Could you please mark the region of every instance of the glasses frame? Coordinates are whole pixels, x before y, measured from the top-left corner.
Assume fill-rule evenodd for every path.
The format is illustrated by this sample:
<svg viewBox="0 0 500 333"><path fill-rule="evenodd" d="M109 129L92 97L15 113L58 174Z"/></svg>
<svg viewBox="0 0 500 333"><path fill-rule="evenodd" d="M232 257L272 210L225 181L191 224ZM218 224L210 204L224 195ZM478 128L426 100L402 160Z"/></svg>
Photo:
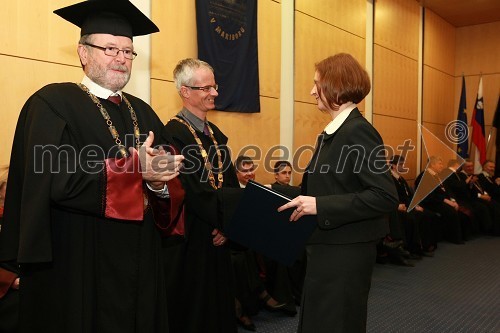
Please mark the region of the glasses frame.
<svg viewBox="0 0 500 333"><path fill-rule="evenodd" d="M116 47L108 46L110 47L104 47L88 43L83 44L103 51L105 55L113 57L117 57L120 51L124 53L123 54L124 58L131 60L133 60L137 57L137 53L135 51L128 49L120 49ZM109 54L106 52L110 52L107 50L116 50L116 54ZM126 51L131 51L132 56L128 57L125 52Z"/></svg>
<svg viewBox="0 0 500 333"><path fill-rule="evenodd" d="M192 86L186 86L188 85L184 86L193 90L201 90L207 93L209 93L210 92L212 88L217 92L219 87L218 84L214 84L216 85L202 86L204 87Z"/></svg>

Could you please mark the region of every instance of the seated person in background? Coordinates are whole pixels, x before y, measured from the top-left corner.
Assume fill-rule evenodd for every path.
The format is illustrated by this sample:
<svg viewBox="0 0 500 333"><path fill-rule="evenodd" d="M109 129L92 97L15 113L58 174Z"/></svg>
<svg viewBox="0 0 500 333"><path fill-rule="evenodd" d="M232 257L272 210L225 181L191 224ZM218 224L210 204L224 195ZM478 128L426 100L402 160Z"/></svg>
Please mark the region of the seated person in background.
<svg viewBox="0 0 500 333"><path fill-rule="evenodd" d="M478 180L481 185L486 192L490 195L493 200L500 202L500 177L495 177L494 172L495 174L495 162L490 160L486 160L482 167L483 171L478 176Z"/></svg>
<svg viewBox="0 0 500 333"><path fill-rule="evenodd" d="M290 162L284 160L280 160L275 163L274 168L275 185L289 185L290 181L291 181L292 167Z"/></svg>
<svg viewBox="0 0 500 333"><path fill-rule="evenodd" d="M479 231L479 225L482 223L488 226L492 225L491 217L487 207L483 203L472 197L470 189L466 179L462 178L460 171L459 173L460 164L458 160L454 159L450 159L448 162L448 170L451 171L451 175L444 181L445 186L450 190L457 202L461 206L461 211L469 217L469 222L466 226L466 233L470 235Z"/></svg>
<svg viewBox="0 0 500 333"><path fill-rule="evenodd" d="M399 199L399 204L396 212L390 215L389 219L391 230L391 234L393 234L393 226L396 225L396 232L399 227L403 231L406 248L411 254L407 255L401 251L397 252L405 258L416 259L421 256L432 256L437 244L437 235L438 231L434 220L436 217L434 213L418 205L412 210L407 212L414 194L412 189L402 175L407 171L404 166L405 160L403 156L395 155L390 159L391 174L397 190ZM387 247L392 244L385 239L383 244L386 248L394 250L387 251L389 255L395 252L394 247ZM404 264L403 260L398 262Z"/></svg>
<svg viewBox="0 0 500 333"><path fill-rule="evenodd" d="M466 159L459 174L461 178L465 181L469 188L469 190L473 199L480 202L488 208L491 217L490 220L491 224L488 224L488 220L480 220L480 228L483 233L492 233L498 236L500 235L500 203L492 199L488 193L479 182L478 177L474 173L474 165L470 159Z"/></svg>
<svg viewBox="0 0 500 333"><path fill-rule="evenodd" d="M297 313L295 305L300 303L305 273L305 266L306 256L304 251L291 267L287 267L267 257L261 257L264 265L261 274L265 279L267 289L279 300L286 304L283 310L284 313L290 316L295 316ZM291 179L292 169L291 163L285 160L280 160L275 162L273 169L276 182L270 185L273 189L291 198L301 195L299 187L289 185Z"/></svg>
<svg viewBox="0 0 500 333"><path fill-rule="evenodd" d="M231 259L234 277L236 315L238 323L243 329L255 332L256 328L251 319L250 316L257 314L259 300L264 303L264 307L271 311L276 311L282 309L286 304L280 303L271 296L266 289L264 282L260 279L257 259L255 253L251 250L233 241L229 241L229 246L231 250ZM249 181L255 179L255 168L253 160L249 157L245 156L239 156L235 162L236 174L241 187L245 188Z"/></svg>
<svg viewBox="0 0 500 333"><path fill-rule="evenodd" d="M445 169L442 158L438 156L430 156L426 170L417 177L415 184L416 188L425 179L424 186L430 189L434 188L420 204L424 209L428 209L439 214L445 238L449 241L456 244L464 244L465 237L463 232L467 217L458 211L460 207L450 191L444 185L440 177L441 172Z"/></svg>

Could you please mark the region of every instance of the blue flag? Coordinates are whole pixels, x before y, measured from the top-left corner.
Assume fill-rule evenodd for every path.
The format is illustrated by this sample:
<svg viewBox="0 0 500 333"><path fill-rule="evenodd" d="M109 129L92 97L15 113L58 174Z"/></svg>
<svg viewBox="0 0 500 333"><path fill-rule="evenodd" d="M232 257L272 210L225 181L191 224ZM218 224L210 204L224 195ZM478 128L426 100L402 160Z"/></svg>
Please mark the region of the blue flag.
<svg viewBox="0 0 500 333"><path fill-rule="evenodd" d="M457 120L456 131L455 136L457 139L457 154L463 158L469 157L468 150L469 143L468 142L468 137L469 137L467 121L466 106L466 96L465 79L463 75L462 80L462 87L459 106Z"/></svg>
<svg viewBox="0 0 500 333"><path fill-rule="evenodd" d="M207 62L214 68L216 81L219 87L218 96L215 100L216 110L252 113L260 111L257 35L257 0L240 0L236 1L220 0L196 0L197 37L198 45L198 58Z"/></svg>

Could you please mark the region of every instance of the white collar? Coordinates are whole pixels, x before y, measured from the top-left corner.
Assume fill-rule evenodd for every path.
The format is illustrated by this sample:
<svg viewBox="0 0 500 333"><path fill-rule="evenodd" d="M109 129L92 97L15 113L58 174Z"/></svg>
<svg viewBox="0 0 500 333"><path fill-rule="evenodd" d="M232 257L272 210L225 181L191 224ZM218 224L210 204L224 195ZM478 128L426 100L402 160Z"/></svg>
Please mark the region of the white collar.
<svg viewBox="0 0 500 333"><path fill-rule="evenodd" d="M102 87L93 81L85 75L81 83L87 87L91 93L98 97L103 99L107 99L110 96L114 96L118 95L122 98L122 91L117 91L116 93L106 88Z"/></svg>
<svg viewBox="0 0 500 333"><path fill-rule="evenodd" d="M329 135L330 135L336 132L339 128L345 121L353 109L354 109L358 106L354 103L353 103L340 112L325 128L324 131Z"/></svg>

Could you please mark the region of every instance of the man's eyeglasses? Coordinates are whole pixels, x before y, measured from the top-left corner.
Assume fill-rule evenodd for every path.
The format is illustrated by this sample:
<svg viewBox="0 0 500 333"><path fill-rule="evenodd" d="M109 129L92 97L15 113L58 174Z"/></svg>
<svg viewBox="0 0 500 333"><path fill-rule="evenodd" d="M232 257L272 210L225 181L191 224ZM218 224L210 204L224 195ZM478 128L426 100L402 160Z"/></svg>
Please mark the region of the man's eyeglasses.
<svg viewBox="0 0 500 333"><path fill-rule="evenodd" d="M103 50L105 55L114 57L118 56L119 52L123 52L123 56L127 59L132 60L137 56L137 53L130 49L120 49L116 47L109 46L107 47L103 47L88 43L85 43L85 45L102 50L102 52Z"/></svg>
<svg viewBox="0 0 500 333"><path fill-rule="evenodd" d="M211 91L211 89L214 89L216 92L218 89L218 85L216 84L212 86L205 86L201 87L193 86L185 86L193 90L201 90L207 93Z"/></svg>

